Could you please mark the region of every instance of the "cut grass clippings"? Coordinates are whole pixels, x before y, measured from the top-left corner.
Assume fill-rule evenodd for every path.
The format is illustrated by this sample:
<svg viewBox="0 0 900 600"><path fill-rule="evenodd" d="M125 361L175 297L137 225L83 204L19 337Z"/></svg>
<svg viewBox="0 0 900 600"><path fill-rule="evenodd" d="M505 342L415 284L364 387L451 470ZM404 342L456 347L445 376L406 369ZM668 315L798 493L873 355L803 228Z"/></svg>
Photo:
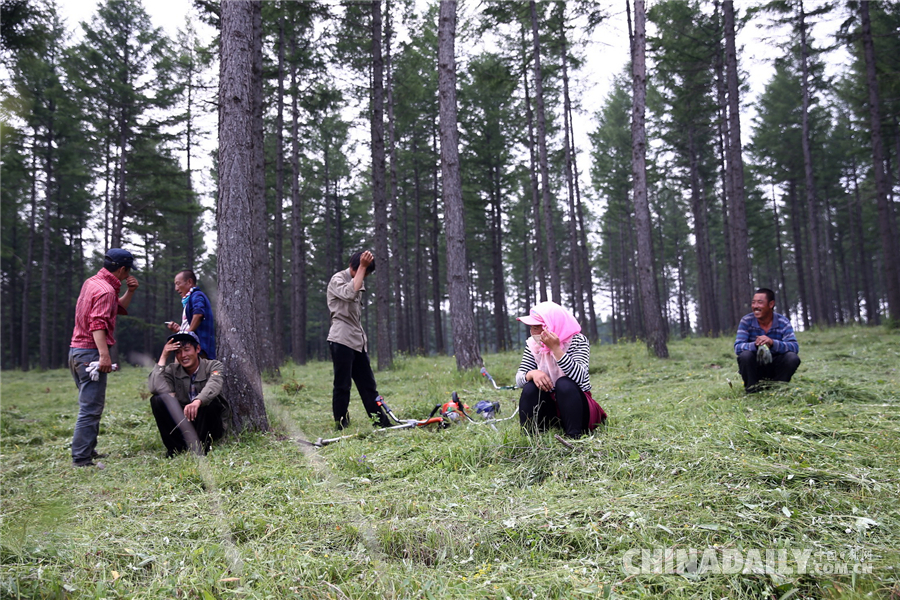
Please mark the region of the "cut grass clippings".
<svg viewBox="0 0 900 600"><path fill-rule="evenodd" d="M333 436L330 362L284 367L281 381L265 386L271 432L245 434L216 446L205 459L186 454L167 461L146 397L146 370L130 367L111 375L98 448L109 455L104 470L71 468L69 446L77 409L75 388L68 372L3 372L0 440L2 462L2 521L0 525L0 598L540 598L655 597L690 598L900 598L900 347L896 331L853 327L800 333L802 365L792 383L749 396L743 393L729 338L672 341L667 362L650 358L641 343L592 347L593 392L611 419L591 436L563 445L550 433L529 436L520 430L517 417L491 427L470 425L373 433L354 390L351 408L353 438L318 449L303 442ZM453 357L405 357L391 371L376 373L380 391L401 418L424 417L455 390L470 407L480 400L501 401L503 418L514 411L519 392L494 389L478 372L457 373ZM754 554L809 552L806 574L792 561L783 572L675 572L664 551ZM519 352L485 356L486 366L499 384L512 383ZM641 550L645 549L650 573L628 571L643 566Z"/></svg>

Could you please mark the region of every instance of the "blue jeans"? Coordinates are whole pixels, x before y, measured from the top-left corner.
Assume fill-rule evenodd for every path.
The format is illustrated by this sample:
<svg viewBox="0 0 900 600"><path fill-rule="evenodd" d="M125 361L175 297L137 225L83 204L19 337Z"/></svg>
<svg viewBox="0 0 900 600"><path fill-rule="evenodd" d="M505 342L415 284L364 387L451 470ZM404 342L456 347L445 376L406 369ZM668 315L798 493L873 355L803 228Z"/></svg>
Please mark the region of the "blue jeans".
<svg viewBox="0 0 900 600"><path fill-rule="evenodd" d="M69 359L69 368L79 392L78 400L79 404L79 411L73 434L71 449L73 463L77 463L90 460L96 447L100 421L105 404L105 395L107 383L107 373L99 373L98 381L93 381L86 370L90 362L99 360L100 355L98 349L90 349L70 348Z"/></svg>

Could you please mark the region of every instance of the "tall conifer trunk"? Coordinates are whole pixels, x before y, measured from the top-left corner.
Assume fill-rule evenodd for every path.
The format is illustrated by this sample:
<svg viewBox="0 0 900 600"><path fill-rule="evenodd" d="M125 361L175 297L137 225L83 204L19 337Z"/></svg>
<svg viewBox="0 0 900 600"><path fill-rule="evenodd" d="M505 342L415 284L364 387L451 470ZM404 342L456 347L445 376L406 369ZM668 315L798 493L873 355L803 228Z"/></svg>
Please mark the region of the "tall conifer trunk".
<svg viewBox="0 0 900 600"><path fill-rule="evenodd" d="M645 111L646 85L645 51L646 45L644 0L634 0L635 32L632 48L633 101L632 114L632 161L633 199L635 211L635 230L637 238L637 256L642 310L648 347L652 349L658 358L668 358L667 329L660 314L660 308L654 265L651 230L652 225L647 194Z"/></svg>
<svg viewBox="0 0 900 600"><path fill-rule="evenodd" d="M374 214L374 248L378 266L375 272L377 289L376 295L377 349L378 369L383 370L392 367L392 346L390 330L390 261L388 251L388 242L389 236L388 225L384 136L384 83L382 45L382 5L380 0L371 0L372 18L372 102L371 125L373 196Z"/></svg>
<svg viewBox="0 0 900 600"><path fill-rule="evenodd" d="M456 0L440 0L438 62L439 82L442 185L442 194L445 212L447 253L447 278L450 301L450 311L453 327L454 351L458 370L465 370L482 364L473 314L472 300L469 291L469 280L465 228L465 210L463 205L458 145L455 47L456 11L457 5Z"/></svg>
<svg viewBox="0 0 900 600"><path fill-rule="evenodd" d="M219 80L219 192L217 213L218 247L217 258L219 293L216 313L218 353L227 365L225 376L225 392L233 411L233 423L236 430L268 430L259 365L257 359L261 338L257 315L265 306L264 321L268 321L268 303L262 304L259 297L266 295L255 285L254 270L266 271L257 258L264 253L252 245L262 245L264 238L252 231L256 221L251 217L259 200L253 196L258 192L254 142L254 111L257 106L252 96L254 83L254 13L259 11L259 2L243 0L224 0L221 5L220 75Z"/></svg>
<svg viewBox="0 0 900 600"><path fill-rule="evenodd" d="M865 58L873 163L880 236L881 236L885 282L891 319L900 320L900 265L898 261L897 241L892 233L893 210L888 197L888 187L884 164L884 152L881 126L880 101L874 49L869 12L869 2L863 1L858 3L862 28L861 32Z"/></svg>
<svg viewBox="0 0 900 600"><path fill-rule="evenodd" d="M729 225L731 234L733 269L731 276L737 280L735 291L737 297L736 302L738 306L745 306L752 295L748 233L746 216L744 178L740 126L739 82L735 37L735 20L733 0L726 0L723 4L723 8L726 48L725 63L728 98L729 165L733 189L733 195L729 202Z"/></svg>

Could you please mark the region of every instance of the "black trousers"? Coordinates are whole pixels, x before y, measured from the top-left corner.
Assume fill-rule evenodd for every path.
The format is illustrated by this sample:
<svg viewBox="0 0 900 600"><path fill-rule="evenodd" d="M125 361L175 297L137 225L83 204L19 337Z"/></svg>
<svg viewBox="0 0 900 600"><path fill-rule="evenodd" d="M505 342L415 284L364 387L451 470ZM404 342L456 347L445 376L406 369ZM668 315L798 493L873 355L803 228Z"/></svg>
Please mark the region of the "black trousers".
<svg viewBox="0 0 900 600"><path fill-rule="evenodd" d="M220 439L224 434L222 419L222 406L217 399L208 405L200 408L194 421L188 421L184 416L184 408L172 394L164 394L151 397L151 407L168 457L189 450L193 452L206 454L210 448L212 441Z"/></svg>
<svg viewBox="0 0 900 600"><path fill-rule="evenodd" d="M793 375L801 363L799 356L793 352L787 352L783 354L772 354L772 363L765 365L757 364L757 351L743 351L737 358L740 373L744 382L745 390L751 392L759 391L759 381L764 380L790 382Z"/></svg>
<svg viewBox="0 0 900 600"><path fill-rule="evenodd" d="M376 418L381 426L390 426L390 422L377 405L376 400L379 395L377 391L376 383L367 353L356 351L349 347L335 342L329 342L331 351L334 369L333 396L332 400L333 414L335 420L341 428L349 425L349 411L351 380L354 382L362 400L365 409L370 418Z"/></svg>
<svg viewBox="0 0 900 600"><path fill-rule="evenodd" d="M527 428L535 428L542 432L552 426L560 426L568 437L578 437L588 432L589 422L589 410L587 397L578 385L568 377L562 377L556 381L555 388L552 392L543 392L531 381L527 382L520 397L519 406L520 423Z"/></svg>

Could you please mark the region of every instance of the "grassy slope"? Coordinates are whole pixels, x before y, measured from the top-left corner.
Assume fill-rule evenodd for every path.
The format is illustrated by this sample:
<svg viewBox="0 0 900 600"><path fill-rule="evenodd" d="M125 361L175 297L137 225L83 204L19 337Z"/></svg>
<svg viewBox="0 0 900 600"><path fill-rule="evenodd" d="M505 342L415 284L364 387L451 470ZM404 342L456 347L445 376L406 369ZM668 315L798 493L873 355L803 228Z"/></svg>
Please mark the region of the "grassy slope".
<svg viewBox="0 0 900 600"><path fill-rule="evenodd" d="M607 428L567 448L548 435L526 436L513 419L492 429L472 426L372 434L314 451L294 439L331 436L329 363L285 369L285 382L304 385L296 395L270 385L267 400L273 433L247 435L216 448L204 461L187 455L166 461L146 398L143 370L130 368L111 377L99 448L110 453L105 470L71 468L68 448L76 410L74 386L67 372L2 373L2 542L0 597L118 597L517 598L625 596L724 597L825 597L900 595L900 346L896 332L853 328L800 334L803 364L790 387L753 396L742 394L728 339L672 342L670 361L653 361L639 344L594 347L592 368L595 396L612 417ZM622 556L633 548L707 548L715 545L738 549L803 548L837 554L861 550L875 568L872 576L625 575ZM377 374L379 387L399 416L422 417L455 390L471 405L481 399L500 400L509 416L518 393L491 389L475 374L456 374L452 357L401 359L393 371ZM519 354L486 356L487 367L501 384L511 382ZM356 392L350 406L355 430L369 433Z"/></svg>

